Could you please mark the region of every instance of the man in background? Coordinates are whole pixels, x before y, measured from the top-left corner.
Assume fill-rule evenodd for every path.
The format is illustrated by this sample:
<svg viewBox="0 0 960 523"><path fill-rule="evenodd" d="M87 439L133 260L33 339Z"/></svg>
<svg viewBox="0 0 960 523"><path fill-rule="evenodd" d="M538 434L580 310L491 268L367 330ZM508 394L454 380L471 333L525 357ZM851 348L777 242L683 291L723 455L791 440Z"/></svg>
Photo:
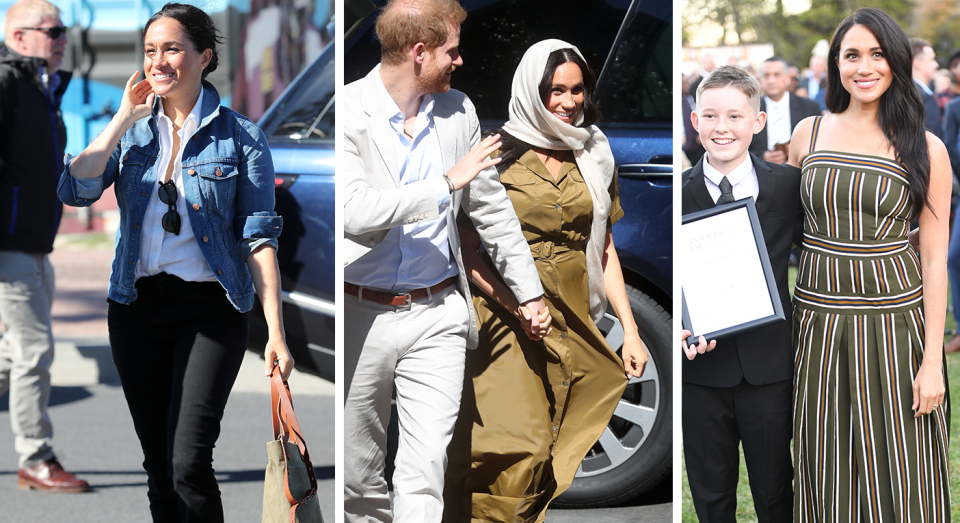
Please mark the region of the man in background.
<svg viewBox="0 0 960 523"><path fill-rule="evenodd" d="M924 120L925 128L939 138L943 138L941 126L941 111L933 92L930 86L936 76L939 66L936 60L935 53L930 44L921 38L910 38L913 57L912 68L912 75L915 87L924 104L925 113Z"/></svg>
<svg viewBox="0 0 960 523"><path fill-rule="evenodd" d="M20 0L8 9L5 20L5 48L0 50L0 319L6 330L0 341L0 394L9 391L10 418L19 459L18 483L21 488L58 492L80 492L89 490L89 484L62 469L51 447L52 427L47 411L51 389L49 368L55 355L50 316L54 291L54 273L48 258L59 223L62 207L56 193L66 142L66 131L59 108L62 96L70 79L70 73L60 71L67 39L58 8L45 0Z"/></svg>
<svg viewBox="0 0 960 523"><path fill-rule="evenodd" d="M748 151L768 162L779 164L786 164L788 148L793 131L799 122L805 118L820 115L819 104L809 99L793 95L788 92L789 80L786 61L782 57L774 56L764 61L760 68L760 83L765 93L760 102L760 111L766 113L766 126L754 135Z"/></svg>

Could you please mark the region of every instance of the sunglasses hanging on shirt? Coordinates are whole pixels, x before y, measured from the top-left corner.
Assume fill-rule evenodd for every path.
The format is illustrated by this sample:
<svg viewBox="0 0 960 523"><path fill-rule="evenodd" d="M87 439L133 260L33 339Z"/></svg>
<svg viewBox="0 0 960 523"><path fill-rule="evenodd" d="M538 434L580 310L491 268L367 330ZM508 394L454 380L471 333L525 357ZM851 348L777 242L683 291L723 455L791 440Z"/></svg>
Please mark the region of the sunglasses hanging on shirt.
<svg viewBox="0 0 960 523"><path fill-rule="evenodd" d="M163 216L161 222L164 231L179 235L181 225L181 219L179 214L176 209L176 205L178 197L178 192L175 184L172 180L164 183L158 181L159 186L158 195L162 203L168 205L169 209Z"/></svg>

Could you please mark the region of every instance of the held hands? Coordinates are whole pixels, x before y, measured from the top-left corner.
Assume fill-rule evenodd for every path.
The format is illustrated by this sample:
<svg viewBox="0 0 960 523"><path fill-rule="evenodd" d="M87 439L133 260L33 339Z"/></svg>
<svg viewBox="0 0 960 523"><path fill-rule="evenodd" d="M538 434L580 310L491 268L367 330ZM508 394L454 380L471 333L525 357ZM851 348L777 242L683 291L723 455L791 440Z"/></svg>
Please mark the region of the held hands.
<svg viewBox="0 0 960 523"><path fill-rule="evenodd" d="M481 141L447 173L454 186L455 190L459 190L468 184L483 170L500 162L501 158L489 158L489 155L501 147L500 134L495 134L486 138Z"/></svg>
<svg viewBox="0 0 960 523"><path fill-rule="evenodd" d="M541 296L518 306L515 314L518 318L529 339L534 340L540 340L551 332L551 328L552 318Z"/></svg>
<svg viewBox="0 0 960 523"><path fill-rule="evenodd" d="M266 344L264 352L265 362L265 375L269 378L275 365L279 366L283 380L287 380L293 369L295 362L283 340L271 337Z"/></svg>
<svg viewBox="0 0 960 523"><path fill-rule="evenodd" d="M697 355L712 351L716 346L716 340L711 340L708 345L705 339L702 335L698 338L698 343L693 345L688 346L686 339L693 334L688 330L684 329L681 333L681 347L688 360L693 360Z"/></svg>
<svg viewBox="0 0 960 523"><path fill-rule="evenodd" d="M124 94L118 114L123 120L131 125L135 121L148 116L151 112L155 96L150 85L148 80L144 79L134 84L135 79L140 75L138 70L129 79L124 90Z"/></svg>
<svg viewBox="0 0 960 523"><path fill-rule="evenodd" d="M638 335L634 335L625 337L621 354L622 356L625 374L627 378L639 378L643 375L648 359L648 352L643 342Z"/></svg>
<svg viewBox="0 0 960 523"><path fill-rule="evenodd" d="M945 387L942 372L940 368L927 364L922 364L913 383L913 399L912 408L915 412L914 418L918 418L923 415L931 413L937 407L943 404L945 393Z"/></svg>

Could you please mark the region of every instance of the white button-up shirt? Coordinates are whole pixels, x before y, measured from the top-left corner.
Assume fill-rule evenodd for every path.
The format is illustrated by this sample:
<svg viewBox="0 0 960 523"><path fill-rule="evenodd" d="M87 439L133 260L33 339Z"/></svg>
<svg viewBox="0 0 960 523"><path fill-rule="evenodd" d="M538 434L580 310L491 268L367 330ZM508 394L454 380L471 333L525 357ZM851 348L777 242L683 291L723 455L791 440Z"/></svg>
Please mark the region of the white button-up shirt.
<svg viewBox="0 0 960 523"><path fill-rule="evenodd" d="M751 196L756 202L759 192L757 174L749 155L748 154L744 161L725 176L732 185L732 190L735 201ZM722 192L719 185L724 176L705 159L702 165L707 189L714 201L718 200Z"/></svg>
<svg viewBox="0 0 960 523"><path fill-rule="evenodd" d="M786 91L779 102L774 102L769 97L764 97L767 120L767 135L768 139L767 150L773 150L777 144L786 143L791 140L792 132L790 109L790 93Z"/></svg>
<svg viewBox="0 0 960 523"><path fill-rule="evenodd" d="M188 212L182 176L182 157L185 146L196 132L201 119L203 91L178 132L181 147L173 155L173 122L165 114L161 102L157 116L160 147L160 155L154 169L156 182L162 182L172 157L174 162L171 179L176 184L178 195L176 207L182 221L179 236L162 229L162 217L170 208L161 202L158 195L159 184L154 184L154 189L150 195L142 224L140 254L136 269L136 278L150 276L163 272L177 276L186 281L218 281L203 255L194 236Z"/></svg>
<svg viewBox="0 0 960 523"><path fill-rule="evenodd" d="M406 224L392 228L382 242L344 269L344 280L363 287L400 292L432 286L458 273L458 267L451 253L448 241L447 211L452 201L447 183L442 177L444 173L440 142L433 119L434 99L428 94L423 96L416 120L412 139L404 134L404 115L381 82L382 103L397 110L388 120L393 132L400 186L432 179L435 183L425 185L425 190L436 190L439 206L439 219L426 221L413 217Z"/></svg>

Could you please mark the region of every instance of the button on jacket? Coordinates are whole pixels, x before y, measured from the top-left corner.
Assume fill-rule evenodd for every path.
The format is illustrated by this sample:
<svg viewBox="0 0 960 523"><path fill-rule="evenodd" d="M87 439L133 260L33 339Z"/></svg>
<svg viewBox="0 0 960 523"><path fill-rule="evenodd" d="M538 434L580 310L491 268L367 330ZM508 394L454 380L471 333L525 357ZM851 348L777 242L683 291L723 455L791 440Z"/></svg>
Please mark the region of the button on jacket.
<svg viewBox="0 0 960 523"><path fill-rule="evenodd" d="M265 243L276 248L283 221L274 211L274 168L268 145L262 132L252 121L228 108L221 107L219 94L211 84L204 80L200 127L183 149L182 170L187 212L200 249L234 307L243 313L253 307L254 287L245 259L254 249ZM58 188L59 198L68 205L89 206L107 189L113 183L121 213L108 294L109 299L128 305L136 299L136 267L140 253L143 220L150 198L158 198L157 165L160 152L156 116L160 101L157 97L152 115L137 121L124 135L112 154L102 176L78 181L69 174L72 159L69 155Z"/></svg>

